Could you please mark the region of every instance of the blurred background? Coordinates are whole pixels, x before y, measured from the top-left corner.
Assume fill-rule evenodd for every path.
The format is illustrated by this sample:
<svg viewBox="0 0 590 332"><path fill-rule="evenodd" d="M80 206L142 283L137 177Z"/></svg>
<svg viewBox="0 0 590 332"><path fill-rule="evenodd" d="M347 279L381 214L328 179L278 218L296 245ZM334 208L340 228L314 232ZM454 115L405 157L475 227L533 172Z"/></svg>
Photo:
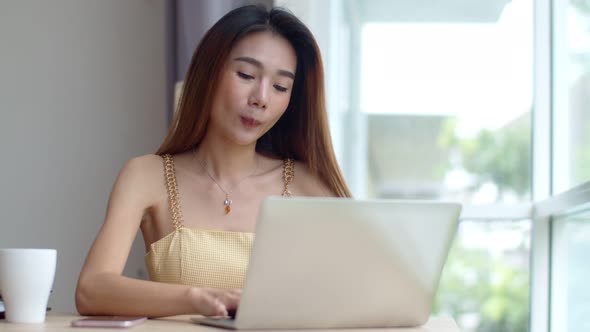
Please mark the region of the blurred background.
<svg viewBox="0 0 590 332"><path fill-rule="evenodd" d="M82 262L103 220L109 192L120 167L131 157L154 152L164 138L174 106L174 84L183 80L194 48L208 28L232 8L251 3L287 7L307 24L318 39L324 60L330 124L337 157L356 198L380 198L458 200L466 205L451 253L444 270L434 309L436 315L451 315L465 331L589 331L590 267L583 254L590 249L590 2L586 0L319 0L240 1L236 0L5 0L0 2L0 138L3 155L0 165L0 247L49 247L58 249L58 270L50 304L55 310L74 312L74 289ZM145 279L143 244L139 234L125 270L126 275Z"/></svg>

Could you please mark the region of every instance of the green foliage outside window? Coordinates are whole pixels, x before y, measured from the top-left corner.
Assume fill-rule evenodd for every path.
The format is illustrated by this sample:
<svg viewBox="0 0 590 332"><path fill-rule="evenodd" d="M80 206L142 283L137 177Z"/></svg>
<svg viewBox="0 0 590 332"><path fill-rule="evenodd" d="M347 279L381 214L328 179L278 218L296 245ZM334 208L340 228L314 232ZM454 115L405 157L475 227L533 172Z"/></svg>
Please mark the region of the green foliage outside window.
<svg viewBox="0 0 590 332"><path fill-rule="evenodd" d="M499 200L502 200L502 196L507 193L513 193L520 197L525 197L530 192L530 148L531 144L530 113L527 112L514 122L498 130L482 130L473 138L461 138L456 135L457 119L453 118L449 119L443 128L439 141L442 148L459 150L462 166L476 178L475 182L470 190L475 191L486 182L494 183L497 187L499 192Z"/></svg>
<svg viewBox="0 0 590 332"><path fill-rule="evenodd" d="M528 232L523 232L521 246L517 249L500 253L494 253L486 248L480 249L463 247L461 241L456 241L448 259L441 281L435 304L435 312L447 313L454 317L465 331L486 332L490 331L509 332L527 332L529 327L529 277L528 264L529 250L524 244L529 237ZM456 135L458 122L457 118L450 118L444 125L439 138L439 147L454 151L459 154L461 167L475 179L467 191L475 192L486 183L493 183L498 189L498 200L502 201L505 195L509 194L521 198L528 197L530 190L530 174L531 146L530 113L527 112L514 121L497 130L484 129L473 137L464 138ZM457 165L449 163L446 170L450 170Z"/></svg>
<svg viewBox="0 0 590 332"><path fill-rule="evenodd" d="M439 290L435 302L434 311L438 313L445 313L455 318L465 331L472 331L467 325L472 325L473 331L484 332L527 332L529 321L529 276L528 265L511 264L505 255L494 257L489 250L479 249L468 249L455 245L451 252L441 279ZM520 248L510 254L516 257L528 257L528 249ZM469 316L476 322L465 324L464 319Z"/></svg>

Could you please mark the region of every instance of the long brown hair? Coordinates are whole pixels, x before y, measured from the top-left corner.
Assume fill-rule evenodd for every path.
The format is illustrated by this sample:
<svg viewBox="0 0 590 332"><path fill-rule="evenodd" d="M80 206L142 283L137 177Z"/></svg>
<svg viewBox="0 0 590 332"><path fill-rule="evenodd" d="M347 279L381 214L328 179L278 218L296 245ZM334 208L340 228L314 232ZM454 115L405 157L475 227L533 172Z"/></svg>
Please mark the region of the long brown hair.
<svg viewBox="0 0 590 332"><path fill-rule="evenodd" d="M262 6L251 5L234 9L224 16L205 34L194 53L187 73L182 94L168 134L156 153L160 155L181 153L199 145L205 135L215 92L220 80L220 74L234 45L247 34L255 32L270 31L279 35L289 41L296 53L297 65L292 93L288 107L276 124L257 141L256 150L261 153L270 154L280 158L291 158L305 163L311 172L316 175L339 197L352 197L336 160L329 131L325 99L323 64L318 45L308 28L297 18L286 10L275 8L268 10Z"/></svg>

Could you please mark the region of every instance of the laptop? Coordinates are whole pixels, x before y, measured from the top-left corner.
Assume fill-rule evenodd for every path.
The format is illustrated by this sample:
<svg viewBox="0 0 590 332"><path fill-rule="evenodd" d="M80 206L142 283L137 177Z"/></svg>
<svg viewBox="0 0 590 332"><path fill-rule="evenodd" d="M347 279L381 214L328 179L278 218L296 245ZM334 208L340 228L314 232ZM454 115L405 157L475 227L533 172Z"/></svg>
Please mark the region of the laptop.
<svg viewBox="0 0 590 332"><path fill-rule="evenodd" d="M424 324L429 317L442 270L457 227L461 204L449 202L393 200L359 200L340 198L292 198L270 197L262 202L256 226L256 234L239 306L234 319L220 318L192 317L193 321L201 324L232 329L268 329L414 327Z"/></svg>

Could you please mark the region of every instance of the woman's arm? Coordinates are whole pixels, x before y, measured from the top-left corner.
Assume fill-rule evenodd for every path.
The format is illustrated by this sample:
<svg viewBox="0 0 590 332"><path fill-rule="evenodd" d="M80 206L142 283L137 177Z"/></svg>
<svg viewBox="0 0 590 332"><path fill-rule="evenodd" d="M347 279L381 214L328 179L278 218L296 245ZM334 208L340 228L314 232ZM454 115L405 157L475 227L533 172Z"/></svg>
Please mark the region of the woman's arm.
<svg viewBox="0 0 590 332"><path fill-rule="evenodd" d="M226 315L228 310L237 307L240 290L224 290L201 288L133 279L122 275L132 244L140 225L144 213L158 198L161 193L159 179L162 179L162 162L159 156L149 155L130 160L122 169L115 183L109 201L105 221L91 248L80 275L76 292L76 306L81 315L137 315L154 317L194 313L206 315Z"/></svg>

